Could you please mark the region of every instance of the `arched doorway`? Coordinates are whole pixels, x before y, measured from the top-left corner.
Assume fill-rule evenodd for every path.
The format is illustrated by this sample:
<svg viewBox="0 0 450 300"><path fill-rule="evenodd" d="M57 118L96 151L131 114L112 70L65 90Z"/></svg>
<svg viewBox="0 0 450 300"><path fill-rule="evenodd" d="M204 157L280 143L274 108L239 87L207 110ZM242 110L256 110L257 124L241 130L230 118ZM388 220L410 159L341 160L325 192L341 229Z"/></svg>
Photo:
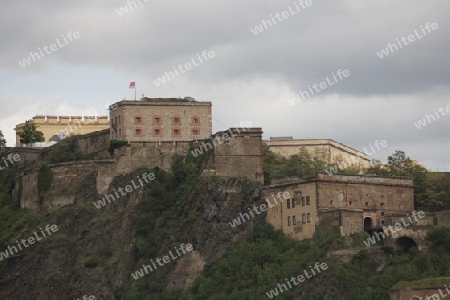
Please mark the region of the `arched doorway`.
<svg viewBox="0 0 450 300"><path fill-rule="evenodd" d="M417 248L417 244L416 243L412 238L406 237L401 237L396 240L396 248L401 251L404 252L409 252L410 249L415 247L416 248Z"/></svg>
<svg viewBox="0 0 450 300"><path fill-rule="evenodd" d="M370 234L371 234L372 230L372 218L370 217L365 217L364 220L364 230Z"/></svg>

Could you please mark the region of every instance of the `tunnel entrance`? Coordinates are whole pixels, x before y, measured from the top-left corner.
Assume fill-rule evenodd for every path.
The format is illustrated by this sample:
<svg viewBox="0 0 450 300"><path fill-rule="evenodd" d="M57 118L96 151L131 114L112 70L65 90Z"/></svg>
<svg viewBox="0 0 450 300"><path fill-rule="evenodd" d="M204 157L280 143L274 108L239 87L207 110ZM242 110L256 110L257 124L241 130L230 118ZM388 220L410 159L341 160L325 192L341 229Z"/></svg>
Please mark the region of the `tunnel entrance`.
<svg viewBox="0 0 450 300"><path fill-rule="evenodd" d="M364 220L364 231L369 232L367 233L372 234L372 218L370 217L365 217Z"/></svg>
<svg viewBox="0 0 450 300"><path fill-rule="evenodd" d="M413 247L417 248L417 244L416 243L412 238L406 237L401 237L396 240L396 248L401 251L404 252L409 252Z"/></svg>

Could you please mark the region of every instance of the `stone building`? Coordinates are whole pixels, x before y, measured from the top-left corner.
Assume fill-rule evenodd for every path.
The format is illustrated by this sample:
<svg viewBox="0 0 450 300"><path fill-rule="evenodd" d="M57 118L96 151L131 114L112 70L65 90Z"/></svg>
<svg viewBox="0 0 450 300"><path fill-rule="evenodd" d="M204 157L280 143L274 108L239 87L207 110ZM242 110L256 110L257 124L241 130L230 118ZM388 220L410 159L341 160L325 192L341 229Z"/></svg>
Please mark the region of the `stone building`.
<svg viewBox="0 0 450 300"><path fill-rule="evenodd" d="M285 233L294 237L300 240L307 238L312 238L318 221L318 213L316 201L316 187L314 181L306 182L296 181L288 181L268 186L262 189L261 196L268 201L268 208L266 217L266 221L271 224L277 229L281 229ZM288 193L290 198L280 197L283 193Z"/></svg>
<svg viewBox="0 0 450 300"><path fill-rule="evenodd" d="M262 128L230 128L229 130L215 133L210 140L204 142L200 145L205 149L212 148L212 157L213 161L211 170L206 170L205 174L215 175L222 177L246 177L261 183L264 182L262 150Z"/></svg>
<svg viewBox="0 0 450 300"><path fill-rule="evenodd" d="M189 100L174 98L142 98L141 101L129 101L125 100L114 104L110 106L111 133L111 139L125 140L131 142L152 142L175 141L188 141L206 139L210 137L212 133L211 114L211 102L200 102Z"/></svg>
<svg viewBox="0 0 450 300"><path fill-rule="evenodd" d="M295 154L298 154L301 148L304 147L313 159L322 158L329 164L341 161L345 163L349 161L349 166L352 165L364 168L369 167L370 161L370 157L364 153L330 139L294 139L291 137L271 137L270 140L265 140L264 142L270 150L285 157L288 157ZM326 156L323 158L320 156Z"/></svg>
<svg viewBox="0 0 450 300"><path fill-rule="evenodd" d="M263 188L262 195L263 199L272 199L272 195L276 195L280 192L289 192L291 198L268 210L266 220L273 225L276 229L280 229L298 239L311 238L318 227L339 226L343 235L347 235L365 230L369 232L380 230L382 226L387 225L398 220L414 210L413 181L408 179L379 177L364 175L331 175L320 173L310 180L288 180L273 184Z"/></svg>
<svg viewBox="0 0 450 300"><path fill-rule="evenodd" d="M109 129L110 125L107 116L47 116L40 115L33 117L30 123L36 125L38 131L43 132L45 140L45 142L35 146L42 147L46 147L52 145L52 142L57 142L67 136L78 135L82 135L106 129ZM16 147L21 147L20 138L18 134L25 125L27 123L22 123L15 126L16 135Z"/></svg>

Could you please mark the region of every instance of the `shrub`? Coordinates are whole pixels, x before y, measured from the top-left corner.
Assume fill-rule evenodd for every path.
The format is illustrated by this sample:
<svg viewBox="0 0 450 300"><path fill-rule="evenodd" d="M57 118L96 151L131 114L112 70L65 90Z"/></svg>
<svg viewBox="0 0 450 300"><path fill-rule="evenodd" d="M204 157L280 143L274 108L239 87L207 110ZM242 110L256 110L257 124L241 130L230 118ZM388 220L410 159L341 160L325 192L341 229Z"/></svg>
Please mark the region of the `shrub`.
<svg viewBox="0 0 450 300"><path fill-rule="evenodd" d="M55 163L66 162L77 161L85 159L85 155L80 151L78 144L78 140L77 136L73 136L66 138L51 148L49 152L50 163Z"/></svg>
<svg viewBox="0 0 450 300"><path fill-rule="evenodd" d="M43 198L44 200L45 195L49 190L52 184L53 178L53 173L51 169L48 166L44 165L39 169L38 176L37 184L38 188L38 196L40 204L42 204Z"/></svg>
<svg viewBox="0 0 450 300"><path fill-rule="evenodd" d="M100 260L96 257L90 257L84 260L84 266L87 268L93 268L97 267L100 263Z"/></svg>
<svg viewBox="0 0 450 300"><path fill-rule="evenodd" d="M116 148L117 149L118 149L124 146L128 145L128 142L123 140L114 140L114 139L110 141L109 151L111 155L113 155Z"/></svg>

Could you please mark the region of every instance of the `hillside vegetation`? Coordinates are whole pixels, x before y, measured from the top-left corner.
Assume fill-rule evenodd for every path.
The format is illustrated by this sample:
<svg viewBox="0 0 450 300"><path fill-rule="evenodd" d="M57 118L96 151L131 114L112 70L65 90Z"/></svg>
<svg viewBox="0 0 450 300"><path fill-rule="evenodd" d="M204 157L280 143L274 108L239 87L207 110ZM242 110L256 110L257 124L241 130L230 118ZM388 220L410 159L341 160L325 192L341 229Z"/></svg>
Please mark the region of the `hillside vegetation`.
<svg viewBox="0 0 450 300"><path fill-rule="evenodd" d="M271 295L277 299L329 299L388 300L391 286L407 286L409 281L427 282L426 278L450 276L450 228L438 227L427 236L431 247L430 254L413 250L407 253L401 253L388 246L382 247L385 254L382 259L372 257L362 241L369 236L360 233L347 238L340 236L337 228L317 232L313 240L297 241L265 224L263 214L235 229L227 223L249 207L263 201L258 192L259 186L256 182L246 181L239 190L223 192L220 188L219 179L215 177L201 178L203 157L174 156L171 173L156 169L143 169L131 174L124 174L115 178L111 187L122 186L143 172L153 172L156 178L141 191L136 191L99 210L91 204L100 197L96 192L94 174L86 180L86 184L74 205L40 212L21 210L11 197L17 170L13 168L0 173L0 252L20 238L27 237L39 226L56 223L61 228L55 236L42 243L35 244L16 255L0 262L0 299L18 299L23 296L32 299L66 299L94 294L98 299L178 299L186 300L209 299L267 299ZM436 210L449 208L447 175L429 173L400 159L404 166L400 168L399 161L392 160L384 167L374 167L366 172L387 175L402 175L417 179L423 176L416 201L423 207ZM271 179L290 177L307 178L329 166L319 160L312 160L304 152L288 159L282 158L266 150L265 176ZM185 261L189 268L177 269L175 263L169 264L135 281L130 274L155 257L164 255L175 246L188 242L194 244L194 250L201 258L193 256ZM275 297L272 291L292 277L302 274L317 263L327 263L327 269ZM332 250L355 248L358 254L348 262L344 262L329 254ZM204 270L196 274L195 268L200 266ZM49 161L59 161L64 157L60 156ZM80 157L69 155L70 160Z"/></svg>

